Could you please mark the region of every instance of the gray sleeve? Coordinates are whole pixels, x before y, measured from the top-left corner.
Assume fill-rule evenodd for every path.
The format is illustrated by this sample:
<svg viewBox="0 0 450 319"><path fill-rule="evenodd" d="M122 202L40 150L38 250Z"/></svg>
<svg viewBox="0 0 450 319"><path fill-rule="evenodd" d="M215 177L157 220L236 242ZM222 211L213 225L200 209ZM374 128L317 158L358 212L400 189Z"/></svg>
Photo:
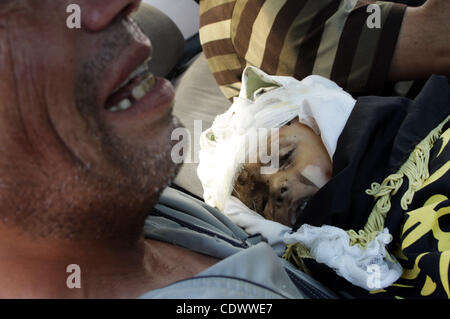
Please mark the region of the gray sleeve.
<svg viewBox="0 0 450 319"><path fill-rule="evenodd" d="M283 268L282 264L270 246L265 243L261 243L227 258L194 277L145 294L140 298L177 299L303 299L304 297L292 282Z"/></svg>

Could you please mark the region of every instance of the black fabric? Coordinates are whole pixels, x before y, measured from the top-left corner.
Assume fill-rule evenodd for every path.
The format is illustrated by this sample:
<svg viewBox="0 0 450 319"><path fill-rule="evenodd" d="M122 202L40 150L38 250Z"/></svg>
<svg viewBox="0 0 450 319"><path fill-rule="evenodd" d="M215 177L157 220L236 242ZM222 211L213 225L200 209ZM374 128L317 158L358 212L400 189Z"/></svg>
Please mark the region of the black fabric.
<svg viewBox="0 0 450 319"><path fill-rule="evenodd" d="M358 100L338 141L337 148L333 160L333 177L311 200L298 220L295 230L302 224L310 224L316 226L331 225L345 229L360 229L367 220L367 215L373 204L373 199L365 194L371 183L382 181L387 174L389 159L386 155L390 154L393 147L393 143L399 127L406 115L410 101L403 98L389 98L365 97Z"/></svg>
<svg viewBox="0 0 450 319"><path fill-rule="evenodd" d="M295 231L304 223L319 226L327 224L350 230L359 230L363 228L374 205L374 198L365 193L373 181L380 183L390 174L395 173L401 167L417 144L450 115L450 88L447 78L440 76L432 76L415 100L395 97L365 97L359 98L339 139L333 161L333 178L311 200L294 228ZM332 270L311 260L306 260L306 264L312 271L314 276L336 291L346 290L357 296L368 294L361 289L354 287L341 278L337 277ZM409 185L406 178L398 194L391 198L392 206L386 219L385 225L394 237L393 245L399 242L401 227L405 219L405 213L400 206L400 198ZM450 176L427 186L416 193L413 202L409 207L409 211L421 207L432 194L446 194L450 198ZM439 140L431 152L429 169L431 174L450 160L450 148L445 148L447 155L443 154L437 159L437 152L441 149Z"/></svg>
<svg viewBox="0 0 450 319"><path fill-rule="evenodd" d="M444 77L434 75L427 83L420 95L414 101L399 97L363 97L359 98L339 139L333 161L333 177L311 200L293 230L306 223L316 226L331 225L345 229L361 229L365 224L373 206L373 198L364 193L374 181L380 183L390 174L396 172L405 161L416 145L433 129L447 117L450 112L448 80ZM403 188L408 187L405 182Z"/></svg>

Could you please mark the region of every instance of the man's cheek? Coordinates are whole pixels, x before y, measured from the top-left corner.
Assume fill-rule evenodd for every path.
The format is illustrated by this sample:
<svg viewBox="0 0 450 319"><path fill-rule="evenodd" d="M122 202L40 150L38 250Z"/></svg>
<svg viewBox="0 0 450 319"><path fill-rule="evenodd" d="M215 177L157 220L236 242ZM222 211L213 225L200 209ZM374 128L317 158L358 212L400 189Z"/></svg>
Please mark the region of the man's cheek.
<svg viewBox="0 0 450 319"><path fill-rule="evenodd" d="M13 68L13 61L12 57L11 48L9 44L7 30L0 27L0 92L1 96L0 105L0 110L1 114L5 114L9 112L14 112L14 106L18 105L17 96L17 90L14 71ZM1 118L2 120L6 117L2 116ZM0 127L4 127L3 125Z"/></svg>

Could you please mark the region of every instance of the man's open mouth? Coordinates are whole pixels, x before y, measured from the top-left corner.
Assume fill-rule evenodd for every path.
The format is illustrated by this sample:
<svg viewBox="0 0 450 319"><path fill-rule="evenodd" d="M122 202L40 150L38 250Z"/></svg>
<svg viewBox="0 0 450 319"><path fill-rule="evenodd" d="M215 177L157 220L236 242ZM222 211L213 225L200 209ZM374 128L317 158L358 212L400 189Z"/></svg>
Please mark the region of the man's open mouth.
<svg viewBox="0 0 450 319"><path fill-rule="evenodd" d="M129 76L109 97L106 102L105 107L109 112L118 112L127 110L133 107L135 103L142 99L146 95L154 89L157 83L157 78L148 70L148 60L147 60L133 72Z"/></svg>

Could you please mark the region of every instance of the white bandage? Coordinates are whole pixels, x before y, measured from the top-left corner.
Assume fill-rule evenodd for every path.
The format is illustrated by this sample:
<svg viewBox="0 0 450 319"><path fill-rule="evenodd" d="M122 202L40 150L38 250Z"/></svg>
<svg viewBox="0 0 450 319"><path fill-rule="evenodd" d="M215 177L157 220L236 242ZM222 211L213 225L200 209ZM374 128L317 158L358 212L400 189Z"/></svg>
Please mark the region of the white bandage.
<svg viewBox="0 0 450 319"><path fill-rule="evenodd" d="M235 180L246 158L256 150L248 143L249 137L257 135L259 139L268 138L269 134L264 136L258 135L258 129L268 129L279 128L298 116L299 122L310 127L320 136L331 158L335 152L337 141L347 121L356 101L334 82L320 76L313 75L299 81L292 77L278 76L270 76L255 67L247 67L243 72L241 92L239 96L225 113L217 116L211 128L202 133L200 140L200 148L198 174L204 190L204 199L206 203L223 211L226 202L231 195ZM266 145L263 140L257 145Z"/></svg>

